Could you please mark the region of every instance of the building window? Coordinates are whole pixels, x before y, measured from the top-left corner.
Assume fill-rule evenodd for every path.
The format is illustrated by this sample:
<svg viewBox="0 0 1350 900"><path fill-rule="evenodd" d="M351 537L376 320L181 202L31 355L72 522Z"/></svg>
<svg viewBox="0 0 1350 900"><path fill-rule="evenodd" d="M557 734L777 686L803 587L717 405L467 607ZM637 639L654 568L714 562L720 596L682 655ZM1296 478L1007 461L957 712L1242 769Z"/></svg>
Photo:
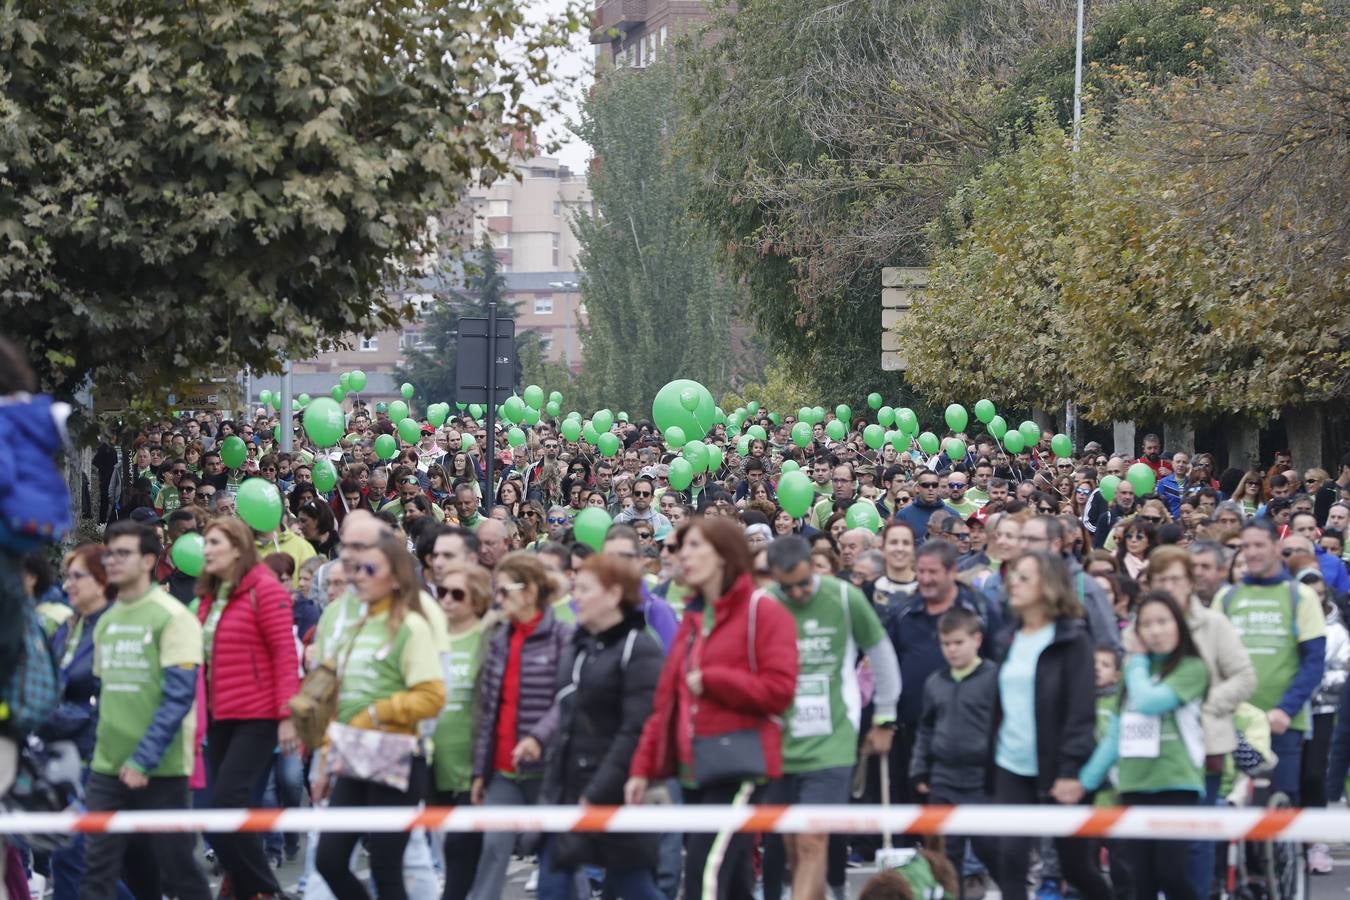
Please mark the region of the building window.
<svg viewBox="0 0 1350 900"><path fill-rule="evenodd" d="M374 336L361 338L359 350L363 352L371 352L378 351L378 337Z"/></svg>
<svg viewBox="0 0 1350 900"><path fill-rule="evenodd" d="M648 64L655 62L656 57L657 37L656 33L649 33L646 38L647 43L646 54L648 60Z"/></svg>
<svg viewBox="0 0 1350 900"><path fill-rule="evenodd" d="M497 232L488 230L488 235L492 246L496 249L509 249L511 245L511 236L509 232Z"/></svg>
<svg viewBox="0 0 1350 900"><path fill-rule="evenodd" d="M530 178L557 178L557 170L543 167L532 167L527 170Z"/></svg>
<svg viewBox="0 0 1350 900"><path fill-rule="evenodd" d="M554 200L552 204L553 217L560 217L561 213L562 204L560 200Z"/></svg>
<svg viewBox="0 0 1350 900"><path fill-rule="evenodd" d="M553 302L552 298L536 298L534 302L534 315L551 315L553 312Z"/></svg>
<svg viewBox="0 0 1350 900"><path fill-rule="evenodd" d="M552 263L556 268L560 263L560 236L557 232L552 235Z"/></svg>
<svg viewBox="0 0 1350 900"><path fill-rule="evenodd" d="M554 339L551 334L540 335L540 343L541 349L544 353L548 353L553 349Z"/></svg>
<svg viewBox="0 0 1350 900"><path fill-rule="evenodd" d="M418 330L404 330L400 337L400 348L404 350L416 349L422 346L423 340L423 333Z"/></svg>
<svg viewBox="0 0 1350 900"><path fill-rule="evenodd" d="M489 199L486 205L486 215L493 217L505 217L511 215L511 203L509 199Z"/></svg>
<svg viewBox="0 0 1350 900"><path fill-rule="evenodd" d="M659 30L659 44L663 47L667 40L667 26L662 25Z"/></svg>

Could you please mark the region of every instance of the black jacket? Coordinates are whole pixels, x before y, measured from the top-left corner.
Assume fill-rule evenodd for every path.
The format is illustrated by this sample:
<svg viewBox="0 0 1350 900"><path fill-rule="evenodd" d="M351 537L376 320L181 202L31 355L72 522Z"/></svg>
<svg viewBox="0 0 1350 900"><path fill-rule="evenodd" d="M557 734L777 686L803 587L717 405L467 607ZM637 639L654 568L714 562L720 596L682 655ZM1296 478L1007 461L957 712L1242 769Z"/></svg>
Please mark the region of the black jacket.
<svg viewBox="0 0 1350 900"><path fill-rule="evenodd" d="M596 636L578 627L559 665L558 688L559 727L557 739L548 750L540 803L572 805L583 798L595 805L622 805L623 790L642 729L650 712L655 688L665 659L660 641L648 631L642 614L632 610L621 623ZM595 864L615 868L655 867L658 835L597 834L588 836L585 859Z"/></svg>
<svg viewBox="0 0 1350 900"><path fill-rule="evenodd" d="M1058 619L1055 624L1054 638L1038 658L1035 681L1034 698L1038 768L1037 785L1040 792L1047 795L1056 779L1077 779L1080 770L1095 749L1095 681L1093 644L1082 619ZM990 774L993 769L993 753L1002 716L1000 701L989 735ZM1000 642L1000 659L1005 658L1014 633L1009 629Z"/></svg>
<svg viewBox="0 0 1350 900"><path fill-rule="evenodd" d="M923 709L910 762L909 780L957 790L969 790L983 782L989 765L988 747L984 742L971 737L990 733L998 705L998 665L983 659L977 669L959 682L954 680L949 667L941 668L930 675L924 686Z"/></svg>

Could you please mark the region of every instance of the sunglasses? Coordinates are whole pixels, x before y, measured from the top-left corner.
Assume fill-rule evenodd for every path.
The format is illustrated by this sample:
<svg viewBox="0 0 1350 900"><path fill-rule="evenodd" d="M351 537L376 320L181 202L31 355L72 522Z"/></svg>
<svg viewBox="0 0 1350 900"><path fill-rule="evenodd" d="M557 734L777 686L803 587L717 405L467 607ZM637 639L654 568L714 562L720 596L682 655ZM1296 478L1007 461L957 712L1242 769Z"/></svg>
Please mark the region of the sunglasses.
<svg viewBox="0 0 1350 900"><path fill-rule="evenodd" d="M652 533L650 532L637 531L636 533L639 539L647 540L652 538Z"/></svg>
<svg viewBox="0 0 1350 900"><path fill-rule="evenodd" d="M634 490L631 494L635 497L649 497L653 496L653 491L646 491Z"/></svg>
<svg viewBox="0 0 1350 900"><path fill-rule="evenodd" d="M915 485L921 489L938 489L939 483L935 481L931 482L919 482Z"/></svg>
<svg viewBox="0 0 1350 900"><path fill-rule="evenodd" d="M494 593L499 597L503 597L521 590L526 586L522 583L515 582L499 585L494 589Z"/></svg>
<svg viewBox="0 0 1350 900"><path fill-rule="evenodd" d="M1095 462L1095 466L1104 466L1107 464L1108 460L1104 458L1098 458Z"/></svg>
<svg viewBox="0 0 1350 900"><path fill-rule="evenodd" d="M564 517L547 517L547 524L563 524L568 521L567 517L563 516Z"/></svg>
<svg viewBox="0 0 1350 900"><path fill-rule="evenodd" d="M458 587L452 588L446 588L442 586L436 586L436 592L438 599L443 600L450 599L456 602L464 602L467 596L467 590Z"/></svg>
<svg viewBox="0 0 1350 900"><path fill-rule="evenodd" d="M192 493L196 493L196 488L192 486L186 486L179 489L180 494Z"/></svg>
<svg viewBox="0 0 1350 900"><path fill-rule="evenodd" d="M908 495L900 495L896 497L896 502L900 504L906 504L910 502L912 498Z"/></svg>
<svg viewBox="0 0 1350 900"><path fill-rule="evenodd" d="M949 490L963 490L967 487L966 483L962 482L949 482L948 485Z"/></svg>
<svg viewBox="0 0 1350 900"><path fill-rule="evenodd" d="M673 554L677 552L679 548L677 545L669 544L663 544L661 548L661 553L666 553Z"/></svg>
<svg viewBox="0 0 1350 900"><path fill-rule="evenodd" d="M1075 490L1075 494L1082 496L1089 496L1091 493L1091 489L1084 487L1080 487Z"/></svg>
<svg viewBox="0 0 1350 900"><path fill-rule="evenodd" d="M354 571L364 575L369 578L374 576L379 570L375 565L368 563L361 563L354 566Z"/></svg>
<svg viewBox="0 0 1350 900"><path fill-rule="evenodd" d="M1163 522L1163 518L1160 516L1140 516L1141 520L1155 525Z"/></svg>

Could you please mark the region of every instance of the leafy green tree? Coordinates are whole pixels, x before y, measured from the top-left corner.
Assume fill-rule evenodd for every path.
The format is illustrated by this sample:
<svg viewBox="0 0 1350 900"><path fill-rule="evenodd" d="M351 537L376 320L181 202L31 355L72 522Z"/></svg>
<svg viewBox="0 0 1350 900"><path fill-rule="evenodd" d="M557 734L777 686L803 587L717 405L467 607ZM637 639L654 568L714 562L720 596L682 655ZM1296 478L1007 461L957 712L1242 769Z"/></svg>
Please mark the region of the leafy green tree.
<svg viewBox="0 0 1350 900"><path fill-rule="evenodd" d="M342 335L375 332L408 314L385 291L429 249L428 220L458 203L471 183L508 174L511 148L502 135L531 131L545 112L522 99L528 85L549 83L548 55L580 25L575 14L527 25L519 0L459 4L385 0L147 0L143 2L14 0L0 6L0 304L6 312L5 329L25 344L47 386L68 393L92 378L142 395L193 370L211 366L275 370L283 353L303 358Z"/></svg>
<svg viewBox="0 0 1350 900"><path fill-rule="evenodd" d="M673 151L679 116L675 95L675 70L666 62L639 71L618 71L603 76L583 105L578 134L591 145L600 163L590 178L596 214L578 214L574 224L580 245L581 291L586 310L582 398L635 413L648 408L658 389L674 377L692 377L719 394L737 375L731 340L735 312L742 295L719 267L710 233L686 213L696 175Z"/></svg>

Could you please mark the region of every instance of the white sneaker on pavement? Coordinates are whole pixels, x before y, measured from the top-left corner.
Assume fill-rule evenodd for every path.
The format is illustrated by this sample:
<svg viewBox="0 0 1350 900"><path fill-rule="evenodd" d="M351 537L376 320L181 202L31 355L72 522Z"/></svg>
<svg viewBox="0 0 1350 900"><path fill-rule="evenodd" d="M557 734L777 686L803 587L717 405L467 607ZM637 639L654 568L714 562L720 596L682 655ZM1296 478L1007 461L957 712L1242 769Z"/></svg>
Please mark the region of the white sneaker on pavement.
<svg viewBox="0 0 1350 900"><path fill-rule="evenodd" d="M1308 849L1307 854L1309 870L1314 874L1330 874L1333 870L1333 863L1329 851L1328 845L1324 843L1314 843Z"/></svg>

